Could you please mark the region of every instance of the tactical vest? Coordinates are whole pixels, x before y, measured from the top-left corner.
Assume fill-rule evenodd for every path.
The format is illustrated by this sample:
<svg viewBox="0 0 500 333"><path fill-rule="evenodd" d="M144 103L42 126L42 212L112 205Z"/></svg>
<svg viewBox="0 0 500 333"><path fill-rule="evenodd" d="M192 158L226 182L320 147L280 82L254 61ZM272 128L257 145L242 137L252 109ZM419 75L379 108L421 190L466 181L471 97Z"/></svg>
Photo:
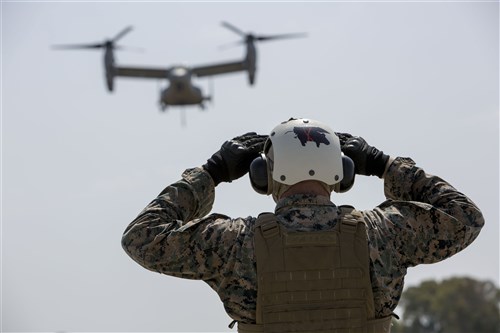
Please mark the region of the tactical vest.
<svg viewBox="0 0 500 333"><path fill-rule="evenodd" d="M261 214L257 220L255 228L255 245L258 283L257 294L256 324L238 323L238 333L258 332L281 333L291 332L310 333L383 333L390 332L391 317L375 319L374 302L370 280L368 244L365 227L361 214L350 207L341 207L341 218L332 231L291 232L278 224L276 216L269 213Z"/></svg>

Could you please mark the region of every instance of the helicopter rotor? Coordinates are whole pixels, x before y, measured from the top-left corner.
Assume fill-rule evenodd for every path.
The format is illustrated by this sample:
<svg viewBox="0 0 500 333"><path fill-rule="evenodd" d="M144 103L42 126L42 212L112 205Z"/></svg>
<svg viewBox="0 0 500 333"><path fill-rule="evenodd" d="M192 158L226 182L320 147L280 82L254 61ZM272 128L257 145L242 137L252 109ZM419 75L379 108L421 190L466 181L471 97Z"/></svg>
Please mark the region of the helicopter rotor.
<svg viewBox="0 0 500 333"><path fill-rule="evenodd" d="M255 35L252 33L246 33L242 31L242 30L227 22L223 21L221 25L244 38L244 40L228 44L223 45L222 47L226 47L243 44L250 43L257 41L261 42L264 41L268 41L280 39L295 38L305 37L308 35L305 33L292 33L272 35Z"/></svg>
<svg viewBox="0 0 500 333"><path fill-rule="evenodd" d="M116 46L116 42L132 30L133 28L132 26L128 26L118 33L114 38L110 39L106 39L104 42L100 43L76 44L71 44L55 45L51 47L54 49L60 50L83 49L97 49L101 48L114 49L124 49L124 46Z"/></svg>

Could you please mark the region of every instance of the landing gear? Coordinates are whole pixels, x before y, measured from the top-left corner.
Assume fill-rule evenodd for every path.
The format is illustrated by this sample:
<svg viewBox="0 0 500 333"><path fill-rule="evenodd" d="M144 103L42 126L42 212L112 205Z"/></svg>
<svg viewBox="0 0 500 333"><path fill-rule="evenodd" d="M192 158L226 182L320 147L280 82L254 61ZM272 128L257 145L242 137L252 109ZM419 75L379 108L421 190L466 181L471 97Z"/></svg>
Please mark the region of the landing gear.
<svg viewBox="0 0 500 333"><path fill-rule="evenodd" d="M162 112L166 112L167 110L167 105L161 101L157 104L159 105L159 110Z"/></svg>

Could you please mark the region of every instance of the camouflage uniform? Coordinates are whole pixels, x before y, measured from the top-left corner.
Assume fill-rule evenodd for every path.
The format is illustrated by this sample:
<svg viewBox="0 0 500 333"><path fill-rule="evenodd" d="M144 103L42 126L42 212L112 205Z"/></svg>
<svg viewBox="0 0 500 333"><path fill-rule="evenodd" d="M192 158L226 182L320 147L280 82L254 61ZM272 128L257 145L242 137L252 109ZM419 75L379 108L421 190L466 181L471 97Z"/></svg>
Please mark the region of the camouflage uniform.
<svg viewBox="0 0 500 333"><path fill-rule="evenodd" d="M210 212L214 199L214 185L210 175L200 168L184 171L181 180L167 187L155 200L150 203L126 229L122 241L123 248L137 263L150 270L178 277L203 280L217 292L231 318L246 323L255 323L257 288L256 269L253 238L255 217L233 218L224 215L214 214L203 217ZM384 179L384 187L387 200L372 210L362 211L368 234L370 257L370 271L377 318L390 315L399 301L407 268L424 263L434 263L449 257L465 248L476 238L484 223L481 212L471 200L438 177L427 174L410 159L397 157L388 169ZM291 230L302 231L330 230L338 223L339 209L327 197L304 195L294 195L278 201L275 212L280 222Z"/></svg>

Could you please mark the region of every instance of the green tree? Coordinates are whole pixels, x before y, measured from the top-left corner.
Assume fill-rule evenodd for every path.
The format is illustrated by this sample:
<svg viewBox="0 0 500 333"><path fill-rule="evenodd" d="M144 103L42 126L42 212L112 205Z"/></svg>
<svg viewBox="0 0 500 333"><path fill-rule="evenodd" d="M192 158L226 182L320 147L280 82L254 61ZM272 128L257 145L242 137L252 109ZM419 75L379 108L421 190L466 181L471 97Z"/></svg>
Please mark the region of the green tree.
<svg viewBox="0 0 500 333"><path fill-rule="evenodd" d="M438 282L431 280L422 282L419 286L408 288L403 294L400 304L403 309L403 320L397 328L397 332L415 333L495 333L500 331L500 291L492 281L480 281L465 277L455 277Z"/></svg>

